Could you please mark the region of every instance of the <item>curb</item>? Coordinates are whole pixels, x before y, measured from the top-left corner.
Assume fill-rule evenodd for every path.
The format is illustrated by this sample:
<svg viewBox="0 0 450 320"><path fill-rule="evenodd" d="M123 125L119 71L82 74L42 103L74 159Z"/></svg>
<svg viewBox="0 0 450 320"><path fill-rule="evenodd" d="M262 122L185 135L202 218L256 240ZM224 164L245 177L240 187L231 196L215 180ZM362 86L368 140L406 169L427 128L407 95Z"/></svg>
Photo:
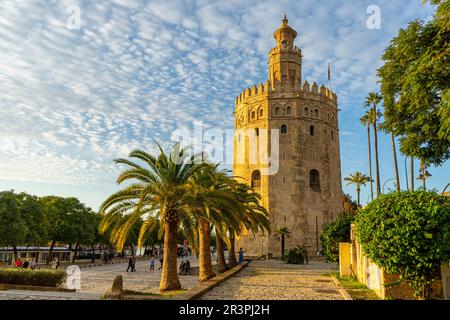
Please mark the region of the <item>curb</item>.
<svg viewBox="0 0 450 320"><path fill-rule="evenodd" d="M7 284L0 284L0 291L15 290L35 291L56 292L76 292L76 290L74 289L69 289L56 287L36 286L21 285Z"/></svg>
<svg viewBox="0 0 450 320"><path fill-rule="evenodd" d="M227 271L203 283L202 283L195 287L180 295L173 297L174 300L194 300L198 299L212 289L227 280L232 277L246 267L252 260L248 260L243 262L242 264L238 265Z"/></svg>
<svg viewBox="0 0 450 320"><path fill-rule="evenodd" d="M347 291L348 290L344 289L338 279L336 278L330 273L329 275L335 284L338 288L339 293L342 295L345 300L353 300L353 299Z"/></svg>

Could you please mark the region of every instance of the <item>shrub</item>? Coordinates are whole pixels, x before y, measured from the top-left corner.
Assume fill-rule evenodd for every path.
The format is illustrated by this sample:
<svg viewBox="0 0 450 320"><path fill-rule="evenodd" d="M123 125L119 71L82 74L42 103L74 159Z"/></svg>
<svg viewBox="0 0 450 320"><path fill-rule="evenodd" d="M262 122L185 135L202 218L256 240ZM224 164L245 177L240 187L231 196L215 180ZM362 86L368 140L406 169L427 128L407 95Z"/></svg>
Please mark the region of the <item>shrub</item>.
<svg viewBox="0 0 450 320"><path fill-rule="evenodd" d="M323 254L327 262L338 262L339 256L339 242L350 242L350 226L353 222L356 216L348 214L344 214L337 217L337 219L330 223L325 226L320 238L322 244Z"/></svg>
<svg viewBox="0 0 450 320"><path fill-rule="evenodd" d="M31 270L16 268L6 268L4 269L0 269L0 284L7 284L24 285L35 286L58 287L63 285L66 278L66 272L61 270Z"/></svg>
<svg viewBox="0 0 450 320"><path fill-rule="evenodd" d="M433 192L421 190L413 192L396 192L381 196L361 210L356 218L356 233L367 256L389 273L399 273L400 281L404 281L414 288L416 296L421 298L430 299L431 287L439 270L439 265L446 261L450 258L450 199Z"/></svg>
<svg viewBox="0 0 450 320"><path fill-rule="evenodd" d="M296 247L292 248L286 252L284 259L288 264L301 264L308 263L308 259L307 250L304 246L301 246L297 245Z"/></svg>

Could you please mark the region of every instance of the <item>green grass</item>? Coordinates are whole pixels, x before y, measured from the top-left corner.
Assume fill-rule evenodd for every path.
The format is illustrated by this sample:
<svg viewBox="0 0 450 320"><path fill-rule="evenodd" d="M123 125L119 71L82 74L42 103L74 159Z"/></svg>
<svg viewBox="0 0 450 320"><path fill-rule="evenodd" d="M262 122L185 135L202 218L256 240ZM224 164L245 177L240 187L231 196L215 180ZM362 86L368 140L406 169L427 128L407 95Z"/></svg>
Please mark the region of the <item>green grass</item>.
<svg viewBox="0 0 450 320"><path fill-rule="evenodd" d="M350 295L354 300L380 300L380 298L376 295L374 291L370 289L365 285L361 283L352 277L340 277L339 272L333 272L332 275L337 279Z"/></svg>

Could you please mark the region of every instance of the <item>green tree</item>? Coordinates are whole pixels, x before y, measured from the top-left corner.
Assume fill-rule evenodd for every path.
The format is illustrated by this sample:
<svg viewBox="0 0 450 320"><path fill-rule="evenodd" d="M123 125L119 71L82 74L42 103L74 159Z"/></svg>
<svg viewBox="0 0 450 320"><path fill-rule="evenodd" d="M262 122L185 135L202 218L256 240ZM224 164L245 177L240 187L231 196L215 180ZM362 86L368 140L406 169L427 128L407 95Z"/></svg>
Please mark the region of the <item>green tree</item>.
<svg viewBox="0 0 450 320"><path fill-rule="evenodd" d="M350 242L350 231L351 225L355 219L355 215L349 214L342 214L333 221L325 226L320 237L321 242L322 244L323 254L326 260L330 262L338 262L339 256L339 242Z"/></svg>
<svg viewBox="0 0 450 320"><path fill-rule="evenodd" d="M77 231L78 227L76 224L75 216L81 211L85 210L85 206L80 203L78 199L72 197L68 198L53 196L46 196L39 199L44 209L48 222L48 237L51 243L47 260L48 265L52 257L53 249L56 243L72 244L77 242Z"/></svg>
<svg viewBox="0 0 450 320"><path fill-rule="evenodd" d="M344 178L344 181L347 181L347 186L350 185L354 185L356 186L357 198L357 206L360 207L360 196L361 186L365 186L366 182L370 182L370 177L357 171L353 174L349 174L349 176Z"/></svg>
<svg viewBox="0 0 450 320"><path fill-rule="evenodd" d="M363 208L356 217L357 236L365 253L377 264L389 273L400 273L400 281L405 281L414 288L416 295L429 300L431 292L431 285L436 279L435 275L439 270L440 264L447 261L450 257L450 199L433 192L427 192L423 190L412 192L394 192L380 197Z"/></svg>
<svg viewBox="0 0 450 320"><path fill-rule="evenodd" d="M365 103L366 107L372 107L372 116L368 118L372 121L373 130L374 134L374 141L375 161L376 185L377 197L381 193L380 174L379 170L378 147L378 140L377 125L378 117L374 115L378 115L377 106L382 101L382 97L379 93L371 92L366 98Z"/></svg>
<svg viewBox="0 0 450 320"><path fill-rule="evenodd" d="M116 163L128 166L119 176L117 180L120 183L131 180L136 182L112 195L103 202L100 211L104 216L100 230L102 232L109 228L110 224L115 222L124 215L125 219L120 228L117 229L114 238L118 250L122 249L131 228L141 217L145 216L139 236L141 240L148 230L154 227L156 220L160 220L164 235L164 247L163 266L160 285L160 291L181 289L177 271L177 234L180 226L192 229L193 217L182 208L186 203L186 189L190 178L205 165L197 163L199 157L189 157L187 150L181 148L177 143L168 156L159 145L160 154L156 157L146 152L139 150L132 151L129 156L143 162L145 166L126 159L115 159Z"/></svg>
<svg viewBox="0 0 450 320"><path fill-rule="evenodd" d="M12 189L11 191L6 191L0 192L0 243L4 245L11 246L13 247L14 260L18 260L17 246L25 241L28 232L28 228L26 222L21 213L20 202L18 197Z"/></svg>
<svg viewBox="0 0 450 320"><path fill-rule="evenodd" d="M384 97L384 115L385 121L395 136L399 137L400 151L411 158L416 158L428 165L440 165L450 157L450 88L449 84L450 74L450 1L433 1L434 4L439 4L433 19L426 23L416 20L410 23L407 28L401 30L386 49L382 58L385 64L377 71L381 81L381 91ZM411 181L413 190L413 175Z"/></svg>

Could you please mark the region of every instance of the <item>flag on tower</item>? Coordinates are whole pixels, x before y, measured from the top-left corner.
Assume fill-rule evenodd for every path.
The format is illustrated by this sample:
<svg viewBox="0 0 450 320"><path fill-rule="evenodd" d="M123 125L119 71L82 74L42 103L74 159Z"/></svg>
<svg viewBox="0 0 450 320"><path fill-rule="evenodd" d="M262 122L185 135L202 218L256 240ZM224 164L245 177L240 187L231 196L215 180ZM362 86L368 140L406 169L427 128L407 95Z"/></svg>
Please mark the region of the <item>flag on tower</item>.
<svg viewBox="0 0 450 320"><path fill-rule="evenodd" d="M331 79L330 70L330 63L328 63L328 81L332 80Z"/></svg>

